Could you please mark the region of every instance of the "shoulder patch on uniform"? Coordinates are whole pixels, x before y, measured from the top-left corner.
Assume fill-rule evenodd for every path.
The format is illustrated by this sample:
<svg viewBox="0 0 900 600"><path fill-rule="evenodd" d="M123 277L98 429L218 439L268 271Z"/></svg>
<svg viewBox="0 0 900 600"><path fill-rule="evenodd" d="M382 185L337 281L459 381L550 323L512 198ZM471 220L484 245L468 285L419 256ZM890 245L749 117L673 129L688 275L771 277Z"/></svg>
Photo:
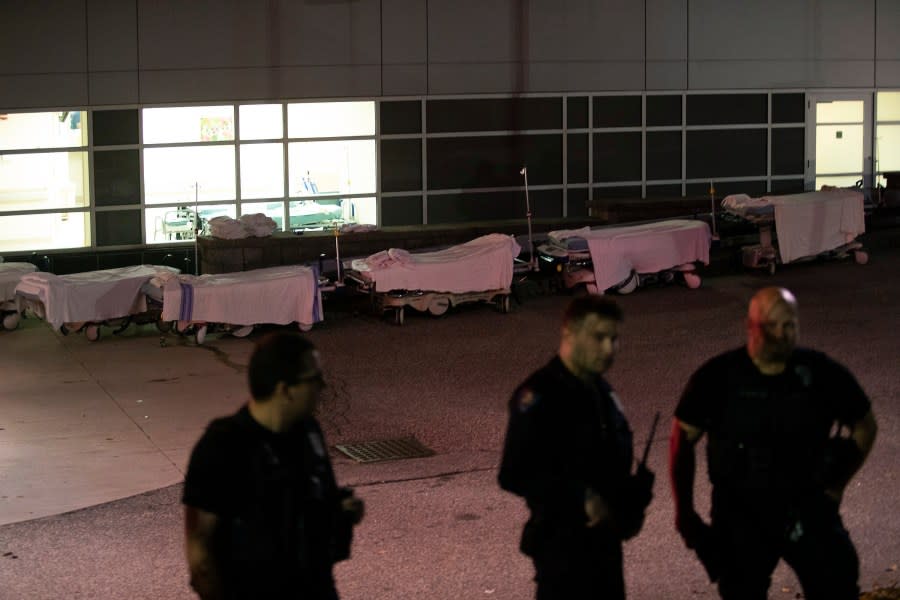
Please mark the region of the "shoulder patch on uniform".
<svg viewBox="0 0 900 600"><path fill-rule="evenodd" d="M520 389L515 400L515 404L520 412L525 412L532 408L537 403L538 398L534 391L530 388L525 387Z"/></svg>

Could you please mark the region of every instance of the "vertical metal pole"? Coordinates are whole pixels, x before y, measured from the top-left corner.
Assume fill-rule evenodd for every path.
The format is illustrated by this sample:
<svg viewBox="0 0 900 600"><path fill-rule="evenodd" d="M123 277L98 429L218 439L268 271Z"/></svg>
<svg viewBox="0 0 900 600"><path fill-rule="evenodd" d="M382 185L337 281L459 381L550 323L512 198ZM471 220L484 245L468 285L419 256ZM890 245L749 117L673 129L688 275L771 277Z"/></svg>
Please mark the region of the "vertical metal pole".
<svg viewBox="0 0 900 600"><path fill-rule="evenodd" d="M527 170L527 166L523 166L520 172L524 177L526 204L526 213L528 230L529 252L529 265L531 270L535 271L537 270L537 266L532 236L532 213L530 208L530 204L528 188Z"/></svg>

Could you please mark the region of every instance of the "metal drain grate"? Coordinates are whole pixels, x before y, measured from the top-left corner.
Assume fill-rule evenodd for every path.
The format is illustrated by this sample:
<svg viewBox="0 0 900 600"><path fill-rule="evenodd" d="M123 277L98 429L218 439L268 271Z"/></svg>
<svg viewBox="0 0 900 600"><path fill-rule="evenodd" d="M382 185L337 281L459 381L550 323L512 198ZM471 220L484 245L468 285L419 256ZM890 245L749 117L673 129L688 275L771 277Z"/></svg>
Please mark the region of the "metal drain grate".
<svg viewBox="0 0 900 600"><path fill-rule="evenodd" d="M413 437L364 442L349 444L339 444L334 447L359 463L365 463L409 458L424 457L434 455L434 451L426 447Z"/></svg>

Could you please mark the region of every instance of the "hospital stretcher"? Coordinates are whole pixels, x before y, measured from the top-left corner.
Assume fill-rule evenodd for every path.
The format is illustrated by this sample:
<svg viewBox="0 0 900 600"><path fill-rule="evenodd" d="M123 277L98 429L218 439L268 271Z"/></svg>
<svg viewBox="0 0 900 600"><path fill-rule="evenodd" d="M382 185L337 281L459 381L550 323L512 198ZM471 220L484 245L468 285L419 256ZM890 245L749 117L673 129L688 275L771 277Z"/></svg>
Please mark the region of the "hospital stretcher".
<svg viewBox="0 0 900 600"><path fill-rule="evenodd" d="M566 288L573 288L583 284L590 293L601 293L608 290L624 294L630 293L639 287L655 283L668 283L678 279L692 289L699 287L702 281L696 270L698 263L708 264L711 236L709 224L698 220L674 219L662 221L622 226L553 231L549 233L547 242L540 244L537 248L541 265L545 270L549 267L559 273Z"/></svg>
<svg viewBox="0 0 900 600"><path fill-rule="evenodd" d="M370 295L374 311L378 314L393 311L394 323L403 325L406 306L440 317L455 305L474 302L495 302L502 313L510 311L510 296L515 257L522 250L513 237L496 233L482 236L468 242L432 252L410 253L402 249L392 248L361 259L353 259L344 275L359 291Z"/></svg>
<svg viewBox="0 0 900 600"><path fill-rule="evenodd" d="M833 188L812 192L755 198L742 194L726 196L721 204L725 211L759 227L759 243L742 247L742 263L749 268L763 268L774 274L777 265L820 257L827 258L845 258L852 254L857 264L865 264L869 257L856 237L865 232L864 197L861 191L851 188Z"/></svg>
<svg viewBox="0 0 900 600"><path fill-rule="evenodd" d="M248 335L256 325L266 324L287 325L295 322L302 331L307 331L323 318L321 289L317 269L299 265L282 266L229 273L199 275L171 275L158 282L153 295L162 300L162 320L174 323L178 333L192 334L198 344L202 344L209 332L218 331L241 337Z"/></svg>
<svg viewBox="0 0 900 600"><path fill-rule="evenodd" d="M15 289L24 274L35 272L37 268L34 264L23 262L0 262L0 316L4 330L15 330L20 320L20 315L16 300Z"/></svg>
<svg viewBox="0 0 900 600"><path fill-rule="evenodd" d="M27 311L46 321L55 329L64 334L83 331L89 341L99 340L101 325L116 327L115 333L122 331L131 323L143 324L155 322L162 331L166 327L159 320L161 306L149 300L144 291L144 286L150 279L163 273L178 273L177 268L155 265L138 265L134 266L62 275L39 271L23 275L15 289L17 308L20 313Z"/></svg>

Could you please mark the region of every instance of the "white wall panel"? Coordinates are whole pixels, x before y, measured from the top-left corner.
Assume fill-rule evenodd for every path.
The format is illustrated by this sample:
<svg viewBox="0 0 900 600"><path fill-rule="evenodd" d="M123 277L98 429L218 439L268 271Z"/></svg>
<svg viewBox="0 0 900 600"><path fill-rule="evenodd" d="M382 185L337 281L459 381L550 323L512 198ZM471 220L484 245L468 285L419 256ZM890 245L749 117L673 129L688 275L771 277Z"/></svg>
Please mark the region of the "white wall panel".
<svg viewBox="0 0 900 600"><path fill-rule="evenodd" d="M59 74L51 73L47 74L21 75L0 75L0 109L54 108L82 107L88 105L87 78L83 73Z"/></svg>
<svg viewBox="0 0 900 600"><path fill-rule="evenodd" d="M271 69L237 69L167 70L141 72L140 86L142 103L203 102L208 101L298 99L304 98L378 96L380 88L380 69L376 66L329 66L310 67L283 67Z"/></svg>
<svg viewBox="0 0 900 600"><path fill-rule="evenodd" d="M687 61L683 60L674 60L670 61L660 60L648 60L645 66L646 72L645 81L647 90L683 90L687 88Z"/></svg>
<svg viewBox="0 0 900 600"><path fill-rule="evenodd" d="M647 90L681 90L687 88L687 14L688 0L646 0L646 56L645 75Z"/></svg>
<svg viewBox="0 0 900 600"><path fill-rule="evenodd" d="M83 2L54 2L50 0L9 0L2 3L2 13L0 17L0 56L5 57L0 62L0 74L72 73L85 71L87 56L86 46L85 9Z"/></svg>
<svg viewBox="0 0 900 600"><path fill-rule="evenodd" d="M691 88L767 87L836 87L873 85L873 71L874 0L760 0L753 2L738 0L689 0L689 84Z"/></svg>
<svg viewBox="0 0 900 600"><path fill-rule="evenodd" d="M427 66L424 62L420 64L384 64L381 69L381 94L386 96L405 95L423 95L427 93L428 77Z"/></svg>
<svg viewBox="0 0 900 600"><path fill-rule="evenodd" d="M896 0L878 0L876 7L876 85L880 87L900 87L900 3Z"/></svg>
<svg viewBox="0 0 900 600"><path fill-rule="evenodd" d="M132 70L127 71L113 71L93 72L88 74L89 90L89 104L94 105L135 104L140 102L139 91L138 71Z"/></svg>
<svg viewBox="0 0 900 600"><path fill-rule="evenodd" d="M426 3L421 0L383 0L381 21L382 31L382 58L384 64L425 64L427 57L427 24Z"/></svg>
<svg viewBox="0 0 900 600"><path fill-rule="evenodd" d="M137 40L137 11L136 0L87 0L87 30L88 68L92 71L113 71L134 70L138 67Z"/></svg>
<svg viewBox="0 0 900 600"><path fill-rule="evenodd" d="M543 62L526 65L521 72L518 64L511 63L453 64L432 64L429 69L429 92L433 94L445 94L482 93L553 92L628 90L640 89L643 84L643 74L640 61L606 61L570 63Z"/></svg>

